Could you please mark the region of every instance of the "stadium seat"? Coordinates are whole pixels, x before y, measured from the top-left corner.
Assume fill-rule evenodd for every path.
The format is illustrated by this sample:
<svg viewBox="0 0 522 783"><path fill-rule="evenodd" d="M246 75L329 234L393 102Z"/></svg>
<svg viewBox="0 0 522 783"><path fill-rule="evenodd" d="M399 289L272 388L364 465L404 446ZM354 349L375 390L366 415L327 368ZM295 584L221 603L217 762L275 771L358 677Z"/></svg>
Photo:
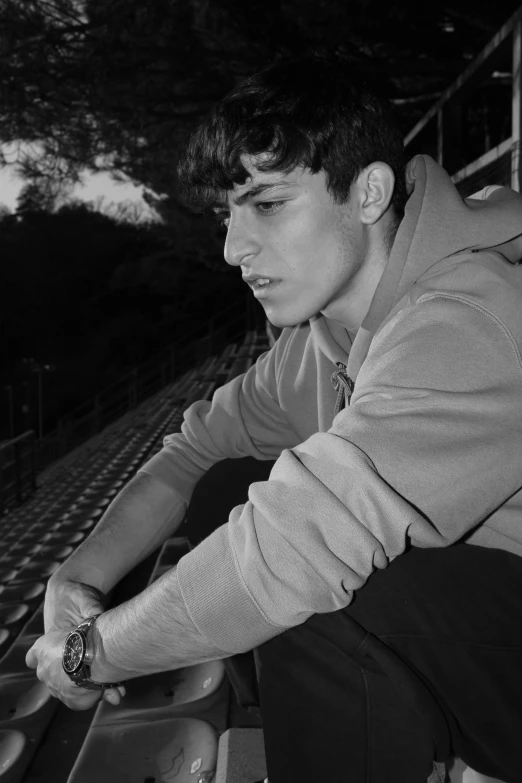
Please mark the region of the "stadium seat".
<svg viewBox="0 0 522 783"><path fill-rule="evenodd" d="M251 361L268 346L265 339L248 334L243 345L231 345L221 354L206 361L135 408L98 435L50 467L38 476L39 490L22 505L12 509L0 521L2 548L0 560L0 783L20 783L44 736L58 704L25 666L26 653L43 631L42 605L46 580L93 528L113 499L146 459L161 448L163 435L180 429L184 410L197 399L210 398L215 388L234 373ZM213 661L130 681L126 697L118 708L100 702L70 779L71 783L116 783L136 778L141 783L165 781L209 783L216 766L218 736L228 729L230 690L222 661ZM172 567L189 548L187 539L173 537L162 548L150 576L151 581ZM180 748L185 748L185 761L181 764Z"/></svg>
<svg viewBox="0 0 522 783"><path fill-rule="evenodd" d="M104 725L91 730L69 778L69 783L126 783L132 780L148 783L210 783L213 777L217 758L217 733L210 724L194 718L176 718L150 723L145 719L142 723Z"/></svg>
<svg viewBox="0 0 522 783"><path fill-rule="evenodd" d="M0 779L1 783L18 783L22 776L30 759L29 753L27 753L28 739L22 732L14 730L0 730Z"/></svg>

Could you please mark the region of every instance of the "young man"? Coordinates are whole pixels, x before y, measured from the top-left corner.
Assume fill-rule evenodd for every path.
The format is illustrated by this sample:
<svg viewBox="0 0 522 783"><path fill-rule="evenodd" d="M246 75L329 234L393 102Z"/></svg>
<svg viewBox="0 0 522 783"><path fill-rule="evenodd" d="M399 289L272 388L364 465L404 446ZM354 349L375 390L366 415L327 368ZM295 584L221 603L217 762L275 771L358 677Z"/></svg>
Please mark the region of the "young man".
<svg viewBox="0 0 522 783"><path fill-rule="evenodd" d="M418 156L403 169L401 137L386 105L341 66L313 59L276 65L248 80L220 104L191 141L181 172L192 200L215 210L227 227L225 261L238 267L272 323L284 329L280 338L253 368L186 412L182 433L172 435L117 498L95 531L50 580L45 609L47 634L28 653L28 662L66 704L78 709L92 705L99 694L74 687L63 672L61 656L67 628L86 617L103 612L91 627L95 653L90 676L105 683L256 649L269 782L420 783L430 775L433 760L445 761L454 753L480 772L514 783L522 779L519 737L522 730L522 424L522 276L515 263L521 255L522 200L507 188L487 188L476 199L463 201L446 173L428 157ZM179 526L197 480L220 459L244 457L276 461L268 480L251 484L248 500L173 569L135 599L105 613L98 598ZM119 701L120 686L105 691L106 700Z"/></svg>

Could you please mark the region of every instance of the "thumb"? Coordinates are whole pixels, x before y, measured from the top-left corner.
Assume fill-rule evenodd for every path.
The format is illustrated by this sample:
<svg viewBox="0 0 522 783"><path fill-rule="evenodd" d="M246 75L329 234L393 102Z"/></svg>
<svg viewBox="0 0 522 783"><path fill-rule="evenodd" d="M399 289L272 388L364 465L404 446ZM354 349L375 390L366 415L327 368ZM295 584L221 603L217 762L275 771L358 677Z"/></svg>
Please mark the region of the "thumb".
<svg viewBox="0 0 522 783"><path fill-rule="evenodd" d="M77 607L82 618L86 618L95 615L101 614L104 610L102 599L102 597L97 589L89 585L81 585L81 588L76 598L77 603Z"/></svg>
<svg viewBox="0 0 522 783"><path fill-rule="evenodd" d="M80 614L84 619L92 616L101 614L104 610L102 604L94 598L86 598L85 602L80 602L79 606Z"/></svg>

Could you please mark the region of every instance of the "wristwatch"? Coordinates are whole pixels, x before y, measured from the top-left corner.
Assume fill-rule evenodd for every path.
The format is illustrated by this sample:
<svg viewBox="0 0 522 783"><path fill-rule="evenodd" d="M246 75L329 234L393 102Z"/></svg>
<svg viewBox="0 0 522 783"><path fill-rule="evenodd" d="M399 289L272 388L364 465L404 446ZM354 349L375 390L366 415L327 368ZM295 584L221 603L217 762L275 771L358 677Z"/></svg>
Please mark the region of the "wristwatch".
<svg viewBox="0 0 522 783"><path fill-rule="evenodd" d="M95 615L86 619L75 629L68 634L65 640L62 656L62 665L65 672L78 687L94 690L112 688L124 684L124 681L116 683L99 683L92 680L90 676L90 668L93 662L94 650L91 631L95 621L99 615Z"/></svg>

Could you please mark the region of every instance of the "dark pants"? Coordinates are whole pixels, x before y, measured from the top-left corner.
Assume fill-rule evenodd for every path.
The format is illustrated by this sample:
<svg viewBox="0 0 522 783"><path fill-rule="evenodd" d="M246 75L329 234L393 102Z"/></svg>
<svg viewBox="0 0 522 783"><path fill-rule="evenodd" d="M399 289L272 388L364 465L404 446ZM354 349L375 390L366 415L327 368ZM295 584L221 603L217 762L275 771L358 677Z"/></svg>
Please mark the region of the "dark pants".
<svg viewBox="0 0 522 783"><path fill-rule="evenodd" d="M256 651L260 693L269 783L423 783L431 772L433 762L456 754L477 771L513 783L522 782L522 558L505 552L462 544L439 550L412 549L395 560L386 570L375 572L347 608L333 613L314 615L308 621L268 641ZM206 514L215 507L214 491L226 507L224 496L232 486L228 510L246 499L246 492L238 499L241 481L260 481L271 465L227 460L208 473L193 499L195 512L201 490L206 499ZM256 697L251 657L249 667L244 667L247 699ZM237 666L229 659L239 681L241 698L241 665ZM215 519L207 534L224 519Z"/></svg>

